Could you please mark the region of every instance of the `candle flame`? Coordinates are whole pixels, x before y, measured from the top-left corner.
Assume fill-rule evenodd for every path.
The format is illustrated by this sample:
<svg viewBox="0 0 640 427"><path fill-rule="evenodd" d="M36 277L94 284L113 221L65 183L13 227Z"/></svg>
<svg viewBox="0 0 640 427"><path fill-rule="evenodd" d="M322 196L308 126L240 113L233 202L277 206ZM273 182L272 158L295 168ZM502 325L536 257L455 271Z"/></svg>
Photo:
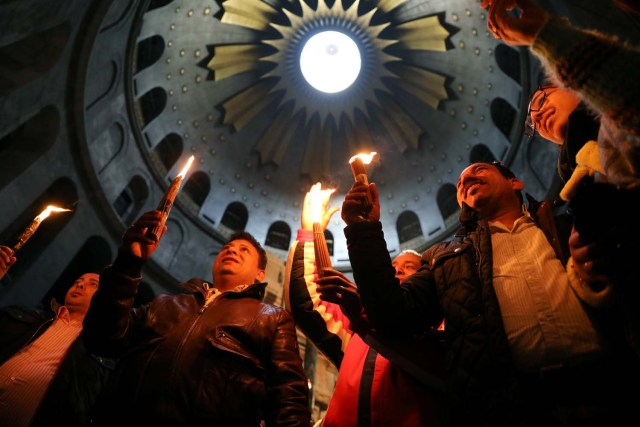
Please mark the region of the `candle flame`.
<svg viewBox="0 0 640 427"><path fill-rule="evenodd" d="M57 207L53 205L49 205L35 218L41 221L49 217L52 212L61 212L70 211L70 209L66 209Z"/></svg>
<svg viewBox="0 0 640 427"><path fill-rule="evenodd" d="M312 213L312 219L314 223L320 223L322 220L323 208L328 202L330 195L337 190L331 188L322 190L320 181L312 186L309 192L310 200L311 201L310 205Z"/></svg>
<svg viewBox="0 0 640 427"><path fill-rule="evenodd" d="M187 175L186 174L190 168L195 158L193 154L188 160L186 164L178 175L179 176L182 178L183 178Z"/></svg>
<svg viewBox="0 0 640 427"><path fill-rule="evenodd" d="M377 154L377 152L371 152L368 154L364 153L360 153L356 155L352 156L348 163L352 163L355 159L359 158L365 165L370 163Z"/></svg>

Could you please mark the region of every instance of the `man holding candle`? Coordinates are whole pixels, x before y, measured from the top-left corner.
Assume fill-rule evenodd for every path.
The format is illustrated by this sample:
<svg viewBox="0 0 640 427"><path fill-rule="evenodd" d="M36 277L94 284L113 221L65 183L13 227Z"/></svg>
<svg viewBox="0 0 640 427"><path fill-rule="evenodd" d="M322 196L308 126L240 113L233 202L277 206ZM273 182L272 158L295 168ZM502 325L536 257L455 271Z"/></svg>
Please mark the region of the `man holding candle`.
<svg viewBox="0 0 640 427"><path fill-rule="evenodd" d="M118 256L101 276L101 286L86 317L83 334L87 347L101 355L120 358L113 387L97 408L94 426L149 425L191 426L196 425L253 426L292 426L309 427L310 419L307 382L298 349L295 327L292 317L283 309L262 302L265 291L266 252L250 234L242 232L233 235L217 256L212 267L213 283L192 279L182 285L183 293L172 295L157 295L150 303L136 308L133 304L143 266L156 249L167 226L163 226L158 240L147 235L147 230L157 228L163 220L161 211L146 212L124 234Z"/></svg>
<svg viewBox="0 0 640 427"><path fill-rule="evenodd" d="M523 183L503 164L495 163L473 163L463 170L457 182L458 202L462 208L460 229L451 240L434 245L422 254L422 267L399 287L394 274L379 220L380 204L375 185L353 184L342 205L342 217L347 224L345 232L353 273L369 320L379 333L393 335L414 333L434 328L446 319L445 343L447 350L447 425L532 426L536 425L583 426L637 424L639 419L635 389L640 380L638 359L625 340L616 292L603 269L615 254L586 243L565 216L554 218L550 202L539 203L530 198L525 206L522 202ZM363 211L361 206L369 191L374 203L371 210ZM318 291L331 284L323 278L318 280Z"/></svg>
<svg viewBox="0 0 640 427"><path fill-rule="evenodd" d="M17 306L9 306L0 311L0 426L22 427L49 426L56 419L70 427L89 426L92 406L113 367L113 361L95 356L88 352L79 338L83 319L89 307L91 300L99 285L99 274L87 273L79 277L67 291L63 306L52 300L51 312Z"/></svg>
<svg viewBox="0 0 640 427"><path fill-rule="evenodd" d="M322 269L322 262L316 257L317 245L323 245L314 237L314 222L323 231L338 208L326 209L332 191L326 190L322 192L308 192L303 203L301 228L298 232L297 240L291 247L287 261L287 276L285 280L285 298L287 311L291 312L298 326L316 346L339 370L336 384L325 416L322 422L322 427L354 427L362 425L408 427L439 427L439 407L442 398L438 393L428 389L402 370L400 366L385 358L363 340L371 329L364 314L357 289L353 283L338 271L329 268ZM416 271L420 264L420 255L414 251L403 251L392 262L397 277L401 282ZM321 301L316 283L320 275L328 275L332 280L340 280L340 286L325 286ZM315 202L309 199L315 196L319 198ZM407 345L414 345L416 341L409 341ZM313 208L321 210L314 214Z"/></svg>

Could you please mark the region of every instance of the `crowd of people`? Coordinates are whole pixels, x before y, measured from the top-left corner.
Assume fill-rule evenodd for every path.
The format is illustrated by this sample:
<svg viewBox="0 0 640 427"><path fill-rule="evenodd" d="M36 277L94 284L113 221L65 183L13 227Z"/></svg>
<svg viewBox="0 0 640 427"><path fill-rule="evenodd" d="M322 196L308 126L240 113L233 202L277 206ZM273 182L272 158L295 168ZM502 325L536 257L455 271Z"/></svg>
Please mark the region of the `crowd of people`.
<svg viewBox="0 0 640 427"><path fill-rule="evenodd" d="M564 186L557 200L536 200L525 192L525 184L501 161L471 163L461 171L456 184L461 223L455 234L420 253L407 249L391 259L380 218L381 202L375 182L352 184L340 207L353 278L317 261L317 240L308 192L303 203L301 227L287 257L283 307L264 303L267 254L254 236L241 230L231 236L213 262L210 281L191 277L176 293L156 295L149 303L135 304L144 266L161 243L166 227L161 211L144 212L123 234L117 256L103 271L83 273L69 288L62 304L52 300L50 310L10 306L0 310L0 426L41 426L57 420L69 426L159 425L286 426L387 426L455 427L459 426L562 427L634 424L640 421L636 403L640 381L640 314L634 304L640 298L633 261L638 258L638 232L632 216L640 190L640 84L635 71L640 65L640 48L611 35L575 27L529 0L484 0L489 31L509 45L527 46L543 63L549 79L531 94L524 132L559 145L558 172ZM323 419L312 421L308 384L298 346L297 327L339 371L335 388ZM10 247L0 245L0 280L19 259ZM338 208L328 208L331 192L323 192L318 205L322 231ZM611 3L631 14L640 14L636 2L618 0ZM156 239L146 231L161 228Z"/></svg>

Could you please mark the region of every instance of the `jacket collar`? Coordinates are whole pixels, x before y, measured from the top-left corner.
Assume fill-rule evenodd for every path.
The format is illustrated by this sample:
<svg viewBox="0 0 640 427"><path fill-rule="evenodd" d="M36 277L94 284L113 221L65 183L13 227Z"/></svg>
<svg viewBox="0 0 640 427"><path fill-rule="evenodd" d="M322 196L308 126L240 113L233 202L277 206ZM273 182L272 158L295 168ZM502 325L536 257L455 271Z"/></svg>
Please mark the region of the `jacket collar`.
<svg viewBox="0 0 640 427"><path fill-rule="evenodd" d="M180 285L180 289L188 293L195 293L200 295L204 300L207 295L207 288L213 286L211 283L197 278L192 278L187 282ZM267 282L261 282L259 283L255 283L250 285L240 292L235 292L238 296L255 298L261 301L263 300L266 290Z"/></svg>
<svg viewBox="0 0 640 427"><path fill-rule="evenodd" d="M469 206L464 202L462 202L462 206L461 213L459 217L459 221L462 227L456 232L455 236L460 236L465 235L475 230L479 221L482 219L478 211ZM524 193L527 200L527 205L523 205L522 209L524 214L530 213L533 218L541 203L528 193Z"/></svg>

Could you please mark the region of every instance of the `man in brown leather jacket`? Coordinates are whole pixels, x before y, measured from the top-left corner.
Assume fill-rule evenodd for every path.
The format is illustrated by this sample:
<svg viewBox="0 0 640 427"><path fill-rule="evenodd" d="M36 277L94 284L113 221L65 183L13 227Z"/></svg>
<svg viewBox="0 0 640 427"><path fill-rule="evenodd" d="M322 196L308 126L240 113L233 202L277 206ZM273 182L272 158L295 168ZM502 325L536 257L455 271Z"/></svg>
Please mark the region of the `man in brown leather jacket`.
<svg viewBox="0 0 640 427"><path fill-rule="evenodd" d="M119 359L113 382L97 408L94 420L96 425L160 425L183 426L207 425L232 426L309 426L310 420L307 383L298 349L294 320L285 310L262 302L266 284L261 282L265 278L266 252L251 235L243 232L234 234L216 258L213 267L213 285L194 278L182 286L186 292L181 294L156 296L149 304L134 309L133 302L141 276L142 266L158 246L158 242L144 236L147 229L159 226L161 218L158 210L146 213L125 232L121 248L114 262L101 274L100 289L95 296L85 320L83 336L88 348L100 355L109 355Z"/></svg>

